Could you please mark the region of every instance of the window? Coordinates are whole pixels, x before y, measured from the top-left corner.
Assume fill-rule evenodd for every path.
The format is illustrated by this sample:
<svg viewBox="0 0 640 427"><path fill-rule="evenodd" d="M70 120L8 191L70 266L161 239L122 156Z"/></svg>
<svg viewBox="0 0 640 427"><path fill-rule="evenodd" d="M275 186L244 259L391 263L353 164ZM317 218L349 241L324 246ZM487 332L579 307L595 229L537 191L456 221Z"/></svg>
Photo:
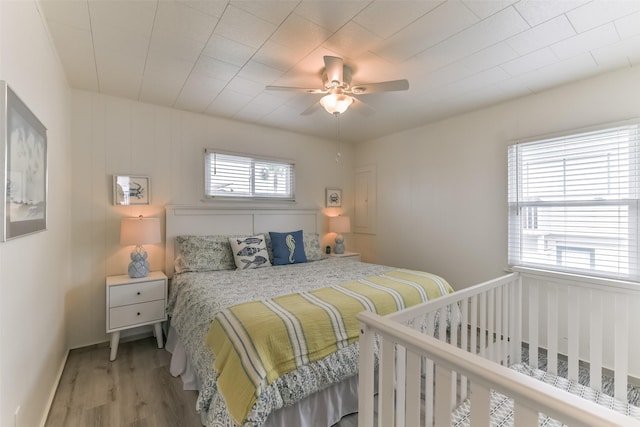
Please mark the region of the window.
<svg viewBox="0 0 640 427"><path fill-rule="evenodd" d="M207 149L205 153L205 193L207 197L259 198L284 200L291 201L295 200L294 193L294 166L292 162L219 152Z"/></svg>
<svg viewBox="0 0 640 427"><path fill-rule="evenodd" d="M639 140L639 126L634 124L573 135L513 145L509 147L508 159L509 173L509 264L614 278L639 280L639 171L640 167Z"/></svg>

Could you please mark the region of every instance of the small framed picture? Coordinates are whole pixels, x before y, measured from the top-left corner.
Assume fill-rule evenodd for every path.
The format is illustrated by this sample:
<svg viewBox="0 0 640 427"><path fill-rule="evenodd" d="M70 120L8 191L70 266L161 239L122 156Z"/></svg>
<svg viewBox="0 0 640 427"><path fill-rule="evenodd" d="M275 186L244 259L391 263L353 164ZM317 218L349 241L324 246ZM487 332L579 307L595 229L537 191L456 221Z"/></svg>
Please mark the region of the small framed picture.
<svg viewBox="0 0 640 427"><path fill-rule="evenodd" d="M342 190L338 188L326 188L326 207L342 207Z"/></svg>
<svg viewBox="0 0 640 427"><path fill-rule="evenodd" d="M151 200L150 195L150 178L146 176L133 176L113 175L113 195L114 205L118 205L122 206L127 205L149 205Z"/></svg>

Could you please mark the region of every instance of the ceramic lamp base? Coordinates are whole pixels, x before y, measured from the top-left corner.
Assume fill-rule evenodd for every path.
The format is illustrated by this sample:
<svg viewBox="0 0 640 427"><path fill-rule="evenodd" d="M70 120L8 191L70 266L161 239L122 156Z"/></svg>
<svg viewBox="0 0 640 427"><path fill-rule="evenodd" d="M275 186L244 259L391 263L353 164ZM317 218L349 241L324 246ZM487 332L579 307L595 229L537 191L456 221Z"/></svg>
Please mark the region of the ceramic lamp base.
<svg viewBox="0 0 640 427"><path fill-rule="evenodd" d="M344 254L345 250L344 241L343 236L339 234L339 235L336 236L335 240L334 253L337 254Z"/></svg>
<svg viewBox="0 0 640 427"><path fill-rule="evenodd" d="M149 272L149 264L147 260L147 253L142 246L137 246L131 253L130 257L132 261L131 262L128 267L128 271L129 277L134 278L140 278L148 276Z"/></svg>
<svg viewBox="0 0 640 427"><path fill-rule="evenodd" d="M146 260L144 261L132 261L128 267L128 271L129 277L134 278L140 278L148 276L149 272L149 264Z"/></svg>

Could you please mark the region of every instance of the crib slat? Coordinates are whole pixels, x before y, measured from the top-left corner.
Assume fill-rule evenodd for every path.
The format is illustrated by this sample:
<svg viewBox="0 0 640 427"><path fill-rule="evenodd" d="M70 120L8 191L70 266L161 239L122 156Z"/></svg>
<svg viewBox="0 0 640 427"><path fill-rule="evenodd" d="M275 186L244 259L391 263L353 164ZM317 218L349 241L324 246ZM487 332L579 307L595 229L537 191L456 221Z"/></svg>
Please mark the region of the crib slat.
<svg viewBox="0 0 640 427"><path fill-rule="evenodd" d="M446 342L447 338L446 329L446 323L447 315L446 308L444 307L438 310L438 336L439 340Z"/></svg>
<svg viewBox="0 0 640 427"><path fill-rule="evenodd" d="M362 322L360 323L359 362L359 373L358 420L358 427L368 427L373 426L374 420L374 333Z"/></svg>
<svg viewBox="0 0 640 427"><path fill-rule="evenodd" d="M450 343L455 346L459 348L458 341L458 321L461 320L454 317L457 309L457 304L453 304L448 307L448 316L449 320L448 324L450 331Z"/></svg>
<svg viewBox="0 0 640 427"><path fill-rule="evenodd" d="M435 314L434 312L430 312L427 316L425 326L426 330L425 333L431 336L435 336L434 326L435 318Z"/></svg>
<svg viewBox="0 0 640 427"><path fill-rule="evenodd" d="M614 335L615 339L614 348L615 346L614 368L615 398L627 402L627 387L629 339L629 320L628 316L629 306L627 296L622 294L616 294L615 301L615 318Z"/></svg>
<svg viewBox="0 0 640 427"><path fill-rule="evenodd" d="M514 426L519 427L538 427L538 413L516 401L514 404Z"/></svg>
<svg viewBox="0 0 640 427"><path fill-rule="evenodd" d="M468 299L464 299L461 303L460 307L461 311L461 344L460 348L468 352L468 347L469 329L468 324L469 320L468 315L469 303ZM463 375L460 381L461 382L460 389L460 398L462 402L467 398L467 388L468 386L467 377Z"/></svg>
<svg viewBox="0 0 640 427"><path fill-rule="evenodd" d="M406 362L407 352L405 347L398 344L396 347L396 358L395 356L396 364L396 393L395 397L396 399L395 404L396 426L401 426L405 425L405 416L406 384L407 374Z"/></svg>
<svg viewBox="0 0 640 427"><path fill-rule="evenodd" d="M529 365L535 368L538 368L538 347L539 343L538 339L539 335L539 308L538 281L531 281L528 287L529 293L529 338Z"/></svg>
<svg viewBox="0 0 640 427"><path fill-rule="evenodd" d="M602 379L603 333L603 296L601 292L594 290L590 290L590 341L589 345L590 349L590 388L598 391L602 391Z"/></svg>
<svg viewBox="0 0 640 427"><path fill-rule="evenodd" d="M381 336L381 343L379 371L378 420L379 427L386 427L394 425L394 374L395 344L390 340Z"/></svg>
<svg viewBox="0 0 640 427"><path fill-rule="evenodd" d="M407 366L407 372L412 373L407 376L406 385L406 403L405 414L406 424L399 424L397 425L420 426L421 376L421 357L416 353L408 351L406 356Z"/></svg>
<svg viewBox="0 0 640 427"><path fill-rule="evenodd" d="M425 400L426 398L425 406L425 427L433 427L434 401L434 364L432 360L426 358L425 379Z"/></svg>
<svg viewBox="0 0 640 427"><path fill-rule="evenodd" d="M547 303L547 308L548 312L547 321L547 372L557 374L558 358L558 296L556 286L548 282L546 283Z"/></svg>
<svg viewBox="0 0 640 427"><path fill-rule="evenodd" d="M487 338L488 353L487 358L492 361L497 361L494 342L495 326L495 294L494 289L490 289L487 296L487 331L488 329Z"/></svg>
<svg viewBox="0 0 640 427"><path fill-rule="evenodd" d="M436 378L435 385L435 426L449 426L451 423L451 418L453 407L451 400L451 378L450 371L436 364L435 374Z"/></svg>
<svg viewBox="0 0 640 427"><path fill-rule="evenodd" d="M511 354L513 357L513 363L520 363L522 360L522 315L523 311L522 306L522 277L519 276L516 283L510 287L512 312L512 319L510 323L510 337L512 338L511 345Z"/></svg>
<svg viewBox="0 0 640 427"><path fill-rule="evenodd" d="M425 358L425 397L426 401L425 404L425 427L433 427L433 395L434 369L433 361ZM431 336L435 336L434 327L435 329L435 312L430 312L427 316L427 334Z"/></svg>
<svg viewBox="0 0 640 427"><path fill-rule="evenodd" d="M479 350L479 354L486 357L486 351L487 341L486 337L487 327L487 295L484 291L480 296L479 300L480 304L480 335L479 339L480 345Z"/></svg>
<svg viewBox="0 0 640 427"><path fill-rule="evenodd" d="M506 285L502 287L503 291L503 331L504 335L503 340L505 365L509 366L508 365L512 363L509 358L510 352L510 342L512 339L510 335L510 327L511 311L513 308L510 304L510 296L509 287Z"/></svg>
<svg viewBox="0 0 640 427"><path fill-rule="evenodd" d="M448 312L450 336L450 343L458 348L458 328L457 319L454 317L456 312L457 304L452 304L454 305L448 306ZM452 394L451 401L455 402L457 395L457 378L458 374L453 370L451 377L452 388L451 392Z"/></svg>
<svg viewBox="0 0 640 427"><path fill-rule="evenodd" d="M474 427L488 427L490 424L490 390L477 384L472 382L471 385L471 404L470 425Z"/></svg>
<svg viewBox="0 0 640 427"><path fill-rule="evenodd" d="M568 380L578 381L579 373L579 332L580 312L579 308L580 298L580 290L573 286L569 286L567 298L568 330Z"/></svg>
<svg viewBox="0 0 640 427"><path fill-rule="evenodd" d="M480 349L480 356L486 357L487 353L487 295L484 291L478 299L478 307L480 311L480 336L478 337Z"/></svg>
<svg viewBox="0 0 640 427"><path fill-rule="evenodd" d="M478 351L477 346L478 322L478 299L477 295L473 295L471 299L471 314L470 323L471 327L470 332L470 352L476 355Z"/></svg>
<svg viewBox="0 0 640 427"><path fill-rule="evenodd" d="M496 322L496 361L501 364L505 363L504 359L503 344L503 319L502 320L503 312L503 307L502 303L503 287L496 289L496 309L495 307L496 315L495 314Z"/></svg>

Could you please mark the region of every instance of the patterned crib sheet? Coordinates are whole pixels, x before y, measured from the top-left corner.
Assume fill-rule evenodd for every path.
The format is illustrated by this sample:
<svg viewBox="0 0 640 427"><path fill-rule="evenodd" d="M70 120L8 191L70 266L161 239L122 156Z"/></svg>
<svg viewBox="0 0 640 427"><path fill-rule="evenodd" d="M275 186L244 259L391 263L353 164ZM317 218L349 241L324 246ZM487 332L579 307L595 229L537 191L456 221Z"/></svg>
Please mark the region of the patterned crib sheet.
<svg viewBox="0 0 640 427"><path fill-rule="evenodd" d="M525 364L515 364L510 367L519 372L563 390L620 413L640 420L640 408L618 400L608 395L562 377L529 366ZM495 391L491 391L490 400L491 409L490 414L490 426L513 427L513 400ZM451 427L465 427L470 425L470 402L468 398L453 412ZM560 427L565 425L560 422L540 413L539 420L539 426L550 427Z"/></svg>

